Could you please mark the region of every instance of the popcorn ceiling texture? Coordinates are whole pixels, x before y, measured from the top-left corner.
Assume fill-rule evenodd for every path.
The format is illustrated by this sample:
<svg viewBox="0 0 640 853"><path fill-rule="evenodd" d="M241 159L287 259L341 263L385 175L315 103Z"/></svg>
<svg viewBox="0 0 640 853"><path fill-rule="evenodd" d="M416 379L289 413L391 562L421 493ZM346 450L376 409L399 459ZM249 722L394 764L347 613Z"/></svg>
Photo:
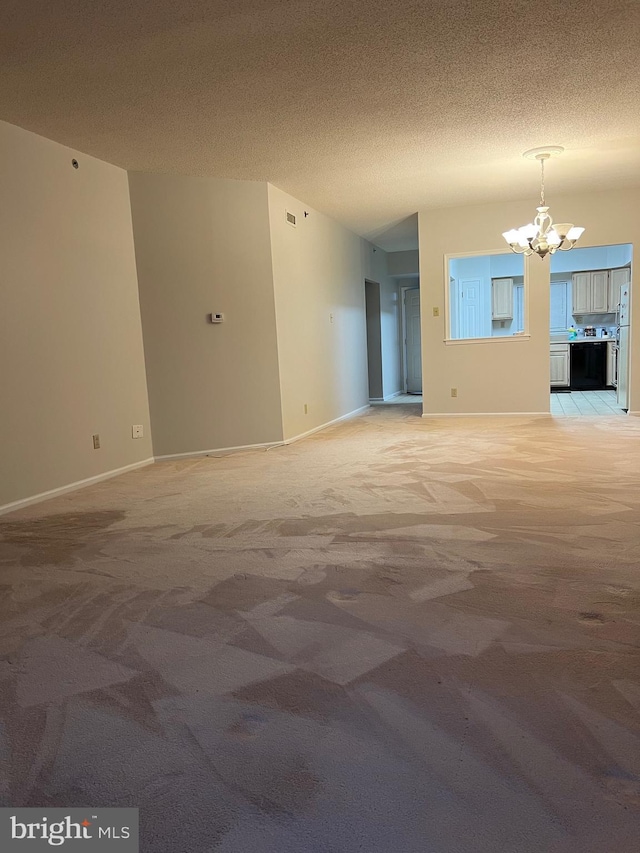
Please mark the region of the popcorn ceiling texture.
<svg viewBox="0 0 640 853"><path fill-rule="evenodd" d="M418 2L371 0L297 2L194 0L120 0L106 4L40 0L34 3L4 2L0 11L0 118L129 169L269 181L369 238L384 240L380 233L422 208L536 195L538 168L520 158L522 150L542 144L560 144L569 150L548 168L549 202L554 192L605 189L640 183L640 65L635 59L640 29L640 4L634 0L570 0L538 4L520 1L457 0Z"/></svg>
<svg viewBox="0 0 640 853"><path fill-rule="evenodd" d="M640 421L636 418L423 420L416 404L379 406L361 417L288 446L224 457L165 462L0 518L0 806L139 806L144 853L566 853L637 853L640 834L640 532Z"/></svg>

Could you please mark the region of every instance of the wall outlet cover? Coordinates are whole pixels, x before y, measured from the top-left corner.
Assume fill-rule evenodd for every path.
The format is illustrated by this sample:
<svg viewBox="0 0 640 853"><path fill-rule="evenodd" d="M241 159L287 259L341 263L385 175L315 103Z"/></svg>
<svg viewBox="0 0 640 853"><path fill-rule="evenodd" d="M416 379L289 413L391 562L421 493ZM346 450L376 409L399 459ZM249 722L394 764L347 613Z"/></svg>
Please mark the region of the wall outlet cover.
<svg viewBox="0 0 640 853"><path fill-rule="evenodd" d="M132 425L132 438L138 439L143 437L143 425Z"/></svg>
<svg viewBox="0 0 640 853"><path fill-rule="evenodd" d="M93 434L92 438L93 442L93 448L96 449L100 449L100 438L99 434Z"/></svg>

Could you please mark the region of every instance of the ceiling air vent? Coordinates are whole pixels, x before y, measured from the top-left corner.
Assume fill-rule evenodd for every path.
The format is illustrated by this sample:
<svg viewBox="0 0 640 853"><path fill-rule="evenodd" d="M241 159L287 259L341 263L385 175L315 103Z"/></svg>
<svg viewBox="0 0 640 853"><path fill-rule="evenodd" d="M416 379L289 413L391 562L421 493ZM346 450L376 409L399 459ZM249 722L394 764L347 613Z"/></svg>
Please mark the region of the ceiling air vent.
<svg viewBox="0 0 640 853"><path fill-rule="evenodd" d="M287 223L295 227L296 225L296 216L292 213L288 211L284 211L286 212L286 219Z"/></svg>

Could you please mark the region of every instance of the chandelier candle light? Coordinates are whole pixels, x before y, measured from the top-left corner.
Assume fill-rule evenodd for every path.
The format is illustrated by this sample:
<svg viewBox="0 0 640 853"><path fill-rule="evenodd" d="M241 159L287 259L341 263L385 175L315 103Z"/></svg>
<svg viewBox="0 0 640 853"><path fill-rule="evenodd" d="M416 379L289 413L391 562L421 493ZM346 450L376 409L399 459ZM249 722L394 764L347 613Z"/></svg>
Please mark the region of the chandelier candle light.
<svg viewBox="0 0 640 853"><path fill-rule="evenodd" d="M537 214L533 222L516 229L512 229L502 234L514 253L527 255L536 254L542 258L559 250L566 251L572 249L583 232L585 228L575 226L571 223L554 224L549 212L549 207L545 205L544 184L544 162L552 156L561 154L565 149L560 146L547 146L543 148L537 148L524 152L523 157L539 160L541 167L541 183L540 204L537 208Z"/></svg>

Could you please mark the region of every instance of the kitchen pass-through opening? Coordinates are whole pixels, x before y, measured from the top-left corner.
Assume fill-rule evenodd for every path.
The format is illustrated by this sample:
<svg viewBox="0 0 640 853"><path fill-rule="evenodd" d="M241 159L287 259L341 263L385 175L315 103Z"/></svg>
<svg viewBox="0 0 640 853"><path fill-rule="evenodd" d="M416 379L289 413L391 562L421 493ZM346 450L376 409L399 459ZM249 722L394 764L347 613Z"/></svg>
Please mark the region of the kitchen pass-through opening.
<svg viewBox="0 0 640 853"><path fill-rule="evenodd" d="M550 259L550 367L551 413L557 415L624 415L629 407L628 383L630 334L630 310L632 271L632 244L574 249L570 252L557 252Z"/></svg>

